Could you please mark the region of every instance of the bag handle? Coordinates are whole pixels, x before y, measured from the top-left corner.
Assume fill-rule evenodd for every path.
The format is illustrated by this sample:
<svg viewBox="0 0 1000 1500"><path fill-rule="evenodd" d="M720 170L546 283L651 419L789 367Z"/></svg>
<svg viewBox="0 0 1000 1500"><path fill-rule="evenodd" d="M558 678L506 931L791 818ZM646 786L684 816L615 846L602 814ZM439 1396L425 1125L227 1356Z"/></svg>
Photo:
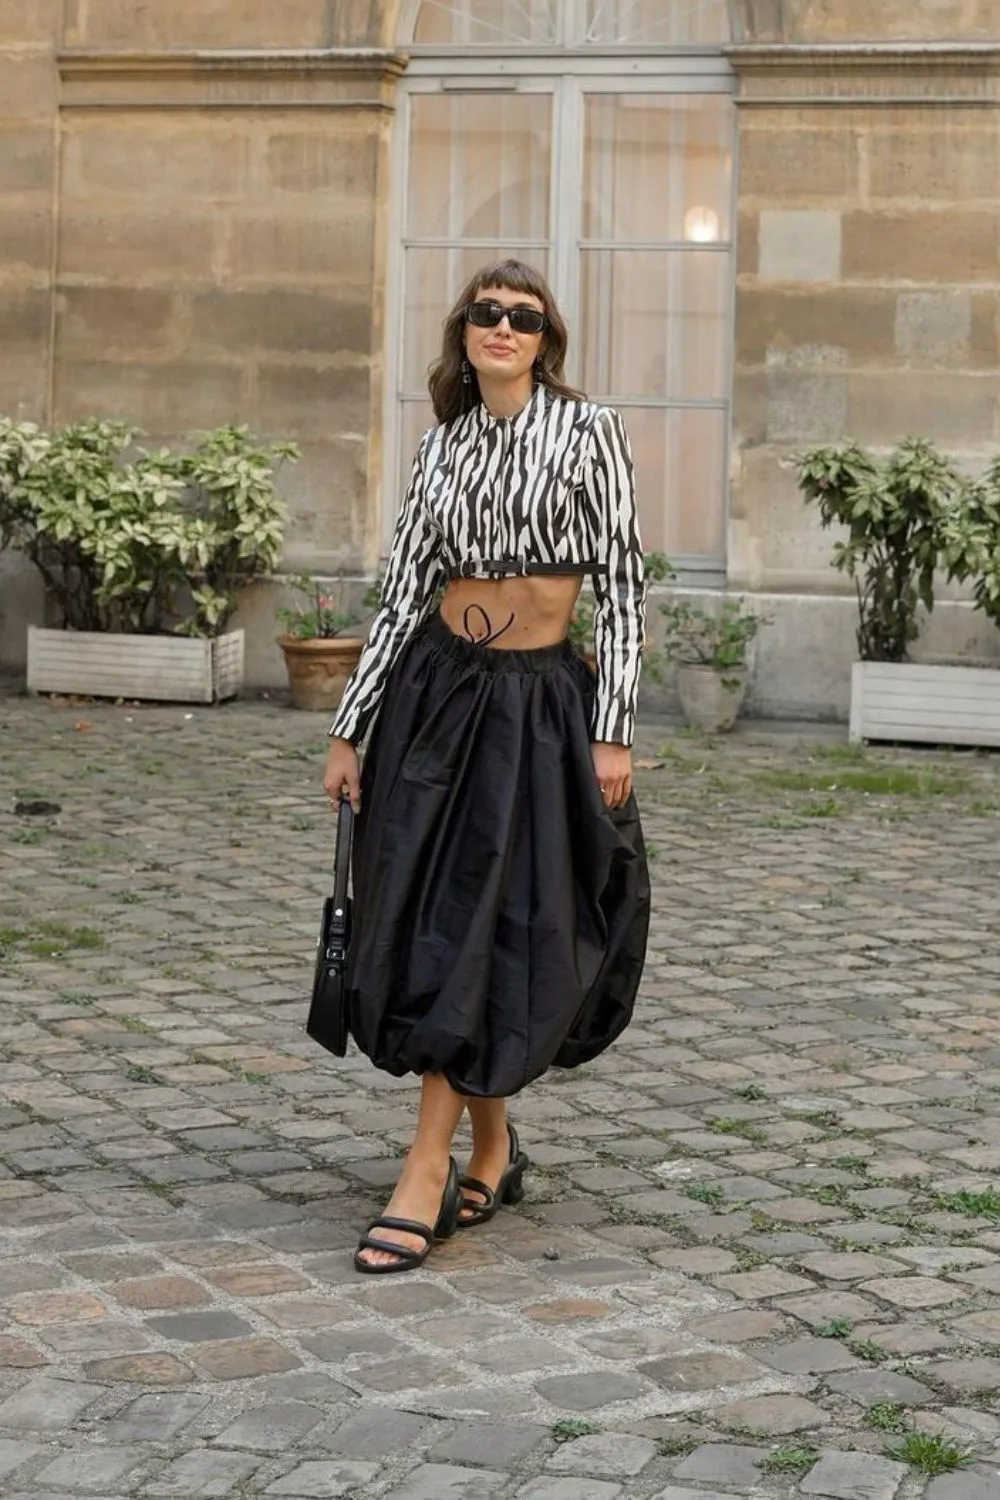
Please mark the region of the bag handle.
<svg viewBox="0 0 1000 1500"><path fill-rule="evenodd" d="M347 907L353 820L353 810L349 799L345 797L340 799L339 805L334 862L334 883L333 896L335 915L338 911L345 912Z"/></svg>

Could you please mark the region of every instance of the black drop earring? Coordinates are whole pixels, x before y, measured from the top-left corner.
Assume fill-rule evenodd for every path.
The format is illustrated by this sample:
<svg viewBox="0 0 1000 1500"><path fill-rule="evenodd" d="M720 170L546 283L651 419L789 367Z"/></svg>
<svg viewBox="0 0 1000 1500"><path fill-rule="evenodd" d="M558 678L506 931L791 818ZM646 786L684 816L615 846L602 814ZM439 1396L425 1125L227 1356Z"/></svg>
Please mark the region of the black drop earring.
<svg viewBox="0 0 1000 1500"><path fill-rule="evenodd" d="M472 368L467 358L464 358L462 362L462 381L464 385L469 386L472 382Z"/></svg>

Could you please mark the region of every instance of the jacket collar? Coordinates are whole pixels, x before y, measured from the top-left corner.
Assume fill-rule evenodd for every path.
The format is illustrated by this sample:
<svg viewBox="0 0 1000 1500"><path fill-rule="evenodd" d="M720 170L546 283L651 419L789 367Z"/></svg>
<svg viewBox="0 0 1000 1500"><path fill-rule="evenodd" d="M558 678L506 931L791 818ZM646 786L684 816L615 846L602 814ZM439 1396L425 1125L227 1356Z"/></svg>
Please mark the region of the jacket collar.
<svg viewBox="0 0 1000 1500"><path fill-rule="evenodd" d="M515 437L520 437L527 433L544 414L548 400L548 393L544 385L539 382L535 385L531 397L513 418L499 418L491 414L483 402L478 403L471 414L474 420L474 429L484 433L497 431L507 427Z"/></svg>

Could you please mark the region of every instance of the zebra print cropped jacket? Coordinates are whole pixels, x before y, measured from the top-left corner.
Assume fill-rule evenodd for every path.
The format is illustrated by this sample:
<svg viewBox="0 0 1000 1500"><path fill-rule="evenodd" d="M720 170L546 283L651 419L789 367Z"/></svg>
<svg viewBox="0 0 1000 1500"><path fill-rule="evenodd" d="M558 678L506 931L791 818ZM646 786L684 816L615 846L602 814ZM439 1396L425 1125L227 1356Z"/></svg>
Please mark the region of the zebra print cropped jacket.
<svg viewBox="0 0 1000 1500"><path fill-rule="evenodd" d="M454 577L497 577L538 573L591 574L594 588L597 677L592 740L632 744L645 615L643 558L636 513L632 457L622 418L614 409L557 397L539 384L525 407L512 419L496 419L481 403L456 420L433 428L422 438L396 527L378 610L359 664L347 687L330 733L358 743L380 707L389 672L406 641L425 617L436 590Z"/></svg>

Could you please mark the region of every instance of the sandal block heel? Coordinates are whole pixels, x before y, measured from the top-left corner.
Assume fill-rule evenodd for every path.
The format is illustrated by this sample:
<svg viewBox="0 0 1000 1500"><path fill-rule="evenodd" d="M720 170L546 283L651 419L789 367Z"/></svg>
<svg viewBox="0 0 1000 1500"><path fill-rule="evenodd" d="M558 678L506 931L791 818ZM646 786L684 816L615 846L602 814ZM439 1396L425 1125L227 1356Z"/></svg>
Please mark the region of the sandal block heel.
<svg viewBox="0 0 1000 1500"><path fill-rule="evenodd" d="M453 1237L458 1227L459 1215L462 1199L459 1183L459 1177L455 1160L451 1159L449 1169L449 1176L442 1202L440 1214L434 1230L435 1238L441 1240Z"/></svg>
<svg viewBox="0 0 1000 1500"><path fill-rule="evenodd" d="M530 1164L528 1156L521 1150L517 1134L513 1126L508 1121L509 1151L509 1163L495 1189L477 1179L467 1176L460 1178L459 1187L478 1193L484 1200L480 1205L467 1200L460 1202L459 1208L467 1211L457 1219L457 1229L471 1228L485 1223L492 1219L501 1205L514 1206L523 1201L525 1194L523 1183L524 1172Z"/></svg>
<svg viewBox="0 0 1000 1500"><path fill-rule="evenodd" d="M518 1148L514 1160L505 1173L501 1186L500 1198L504 1205L511 1206L518 1204L523 1201L525 1194L523 1182L525 1172L530 1163L526 1154Z"/></svg>
<svg viewBox="0 0 1000 1500"><path fill-rule="evenodd" d="M516 1173L512 1173L509 1179L504 1186L501 1198L502 1203L506 1206L514 1206L522 1202L525 1196L525 1190L523 1184L523 1166Z"/></svg>

